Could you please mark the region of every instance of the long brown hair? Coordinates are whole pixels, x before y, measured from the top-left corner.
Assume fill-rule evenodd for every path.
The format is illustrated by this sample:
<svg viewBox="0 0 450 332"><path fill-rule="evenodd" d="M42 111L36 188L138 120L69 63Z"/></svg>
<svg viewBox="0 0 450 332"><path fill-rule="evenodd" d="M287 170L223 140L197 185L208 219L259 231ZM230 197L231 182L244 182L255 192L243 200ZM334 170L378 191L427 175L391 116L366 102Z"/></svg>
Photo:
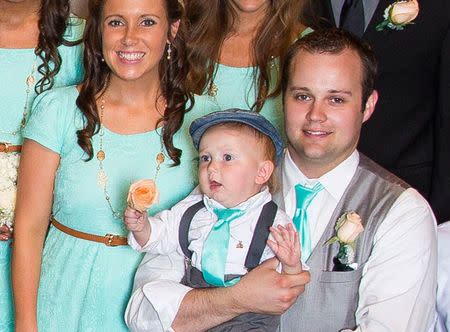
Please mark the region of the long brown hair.
<svg viewBox="0 0 450 332"><path fill-rule="evenodd" d="M190 90L198 94L202 94L214 78L215 66L219 59L222 45L225 39L231 31L236 20L236 13L229 0L186 0L186 15L189 23L188 60L190 64L190 71L188 77L188 85ZM255 82L258 89L257 98L252 108L259 112L264 104L265 100L280 93L280 79L278 74L276 85L269 90L272 78L270 68L274 57L279 57L281 69L283 58L287 49L293 41L293 37L299 31L295 31L299 26L299 15L301 11L302 0L270 0L269 8L259 27L252 44L252 55L256 68L254 75Z"/></svg>
<svg viewBox="0 0 450 332"><path fill-rule="evenodd" d="M35 86L35 90L38 94L53 87L54 83L54 78L59 71L61 66L61 57L58 51L58 47L62 45L71 46L79 44L82 40L74 41L68 41L64 39L64 33L68 24L72 24L68 21L70 14L70 0L42 0L39 13L39 18L38 22L39 32L38 43L34 53L43 61L37 69L42 76Z"/></svg>
<svg viewBox="0 0 450 332"><path fill-rule="evenodd" d="M185 81L189 67L186 63L185 44L185 29L183 15L183 8L178 0L165 0L167 15L170 24L180 19L180 24L176 37L172 39L169 28L168 37L172 42L170 46L172 50L170 60L163 56L159 64L159 73L161 84L161 95L166 99L167 105L164 115L157 123L163 122L162 137L165 148L174 165L179 165L182 151L173 145L173 135L181 128L186 110L186 104L188 100L192 101L190 94L186 92ZM90 15L87 22L84 41L85 43L84 58L85 78L83 82L76 102L85 117L84 128L77 131L78 143L88 156L87 161L93 158L92 136L98 133L100 125L99 115L96 103L96 95L103 94L108 85L111 72L110 68L102 60L102 14L106 0L89 0L89 11Z"/></svg>

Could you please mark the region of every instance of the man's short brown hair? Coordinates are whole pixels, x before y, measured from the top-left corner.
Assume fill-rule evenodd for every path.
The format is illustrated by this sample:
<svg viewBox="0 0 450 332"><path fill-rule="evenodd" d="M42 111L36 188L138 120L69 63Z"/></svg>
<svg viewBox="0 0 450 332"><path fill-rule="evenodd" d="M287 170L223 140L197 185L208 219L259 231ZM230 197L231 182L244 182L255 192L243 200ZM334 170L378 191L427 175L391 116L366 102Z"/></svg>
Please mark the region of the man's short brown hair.
<svg viewBox="0 0 450 332"><path fill-rule="evenodd" d="M374 87L377 69L377 63L375 55L368 44L358 38L347 31L335 28L328 29L320 29L312 32L296 41L289 49L286 56L282 73L281 87L284 97L290 77L292 61L301 50L313 54L338 54L347 49L355 51L361 60L362 70L362 109L364 109L368 98L373 91Z"/></svg>

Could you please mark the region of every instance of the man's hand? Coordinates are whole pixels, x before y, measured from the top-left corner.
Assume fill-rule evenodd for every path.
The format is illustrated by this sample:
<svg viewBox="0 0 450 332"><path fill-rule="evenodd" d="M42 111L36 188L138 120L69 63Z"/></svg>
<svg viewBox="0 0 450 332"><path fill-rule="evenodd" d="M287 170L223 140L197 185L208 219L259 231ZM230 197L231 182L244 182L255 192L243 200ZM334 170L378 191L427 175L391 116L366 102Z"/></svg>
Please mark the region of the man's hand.
<svg viewBox="0 0 450 332"><path fill-rule="evenodd" d="M235 285L231 287L224 287L200 289L192 289L184 296L177 314L171 326L176 331L204 331L209 329L244 313L249 312L268 314L282 314L295 302L297 298L304 290L305 284L309 282L310 277L307 271L291 275L286 274L282 275L276 271L279 262L275 257L266 261L247 274Z"/></svg>
<svg viewBox="0 0 450 332"><path fill-rule="evenodd" d="M279 261L275 257L266 261L244 276L236 285L231 288L233 298L236 302L238 313L250 312L266 314L282 314L294 303L299 295L303 293L305 286L310 280L309 272L305 271L294 275L281 274L276 271Z"/></svg>

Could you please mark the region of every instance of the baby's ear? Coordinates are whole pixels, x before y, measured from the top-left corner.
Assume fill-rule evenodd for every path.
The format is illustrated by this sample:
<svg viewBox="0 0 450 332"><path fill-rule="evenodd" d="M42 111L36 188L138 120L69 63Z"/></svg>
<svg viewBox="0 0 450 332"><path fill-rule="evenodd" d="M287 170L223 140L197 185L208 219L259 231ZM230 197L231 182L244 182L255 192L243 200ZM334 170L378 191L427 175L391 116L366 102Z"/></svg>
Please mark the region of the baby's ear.
<svg viewBox="0 0 450 332"><path fill-rule="evenodd" d="M272 161L268 160L267 160L260 163L257 174L255 179L255 183L261 185L266 184L269 180L274 170L274 165Z"/></svg>

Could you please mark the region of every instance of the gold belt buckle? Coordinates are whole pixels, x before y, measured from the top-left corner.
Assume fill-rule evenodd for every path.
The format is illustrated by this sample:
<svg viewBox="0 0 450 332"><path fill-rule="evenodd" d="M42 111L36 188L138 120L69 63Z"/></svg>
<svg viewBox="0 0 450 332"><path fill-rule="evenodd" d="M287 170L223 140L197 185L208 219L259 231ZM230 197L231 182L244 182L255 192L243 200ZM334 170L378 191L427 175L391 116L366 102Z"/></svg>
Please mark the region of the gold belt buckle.
<svg viewBox="0 0 450 332"><path fill-rule="evenodd" d="M11 143L3 142L1 143L0 144L0 152L4 152L7 153L9 152L9 148L12 144Z"/></svg>
<svg viewBox="0 0 450 332"><path fill-rule="evenodd" d="M106 245L109 246L117 246L113 244L112 245L113 238L114 240L115 235L111 234L106 234L105 237L107 240L107 241Z"/></svg>

